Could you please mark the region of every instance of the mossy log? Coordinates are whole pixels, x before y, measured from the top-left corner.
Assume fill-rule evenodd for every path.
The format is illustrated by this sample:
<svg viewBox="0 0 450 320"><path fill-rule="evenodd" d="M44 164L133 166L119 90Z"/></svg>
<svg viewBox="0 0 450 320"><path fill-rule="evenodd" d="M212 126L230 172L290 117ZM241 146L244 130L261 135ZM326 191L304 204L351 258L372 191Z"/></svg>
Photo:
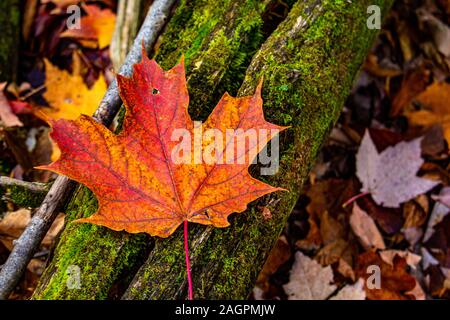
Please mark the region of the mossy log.
<svg viewBox="0 0 450 320"><path fill-rule="evenodd" d="M7 81L15 81L17 71L18 55L20 36L20 0L2 0L0 3L0 24L1 28L0 45L0 82Z"/></svg>
<svg viewBox="0 0 450 320"><path fill-rule="evenodd" d="M280 137L281 155L279 173L262 179L272 184L286 188L288 192L272 194L249 206L247 211L230 218L231 226L222 230L193 224L190 231L192 266L195 298L238 299L247 297L258 273L275 240L279 235L297 199L304 181L321 145L335 122L361 65L376 34L376 30L369 30L366 25L368 5L379 5L384 15L393 0L363 0L356 2L337 0L303 0L296 3L285 20L270 36L255 54L245 73L229 74L235 63L241 63L240 69L247 63L240 56L252 55L252 51L240 51L244 46L241 39L255 39L255 37L229 37L225 31L232 23L247 24L247 17L255 17L260 26L263 20L257 15L244 12L239 19L227 20L229 16L246 6L254 6L252 0L233 7L237 2L226 1L222 4L209 5L200 1L181 2L167 29L156 57L166 68L172 66L184 51L186 57L190 92L193 102L190 111L193 116L202 119L213 109L212 100L227 88L227 75L237 80L244 79L239 91L240 95L252 94L259 78L264 77L263 97L266 119L277 124L292 126ZM137 272L123 296L124 299L169 299L186 297L186 279L182 233L180 229L168 239L158 239L148 242L145 236L125 234L86 224L78 225L69 223L34 295L34 299L95 298L113 297L112 292L120 292L114 284L121 278L123 288L140 259L150 251L147 259ZM85 188L81 188L71 202L67 211L69 220L93 213L96 208L96 200ZM68 278L66 271L71 264L81 268L81 289L70 289L65 285ZM226 59L221 59L224 45L230 44L220 40L224 34L235 47ZM272 213L271 220L264 220L258 206L268 207ZM210 74L217 76L218 80L211 83L207 80L194 81ZM258 24L254 27L241 29L252 35L258 31ZM216 44L221 51L212 50Z"/></svg>
<svg viewBox="0 0 450 320"><path fill-rule="evenodd" d="M237 91L236 82L240 84L252 56L265 40L262 31L264 13L279 1L275 0L254 1L222 0L213 2L205 0L182 0L179 4L162 37L160 45L156 53L156 59L166 69L172 67L184 53L187 72L191 103L190 110L195 117L199 118L209 113L212 105L204 107L212 99L212 95L220 95L226 90ZM137 269L143 262L153 246L153 240L144 235L132 235L114 231L88 224L74 224L70 222L74 219L90 215L97 210L97 200L87 188L80 187L72 198L66 209L68 223L34 294L33 299L99 299L119 297L124 291ZM81 285L80 289L70 289L66 284L70 279L73 266L80 267ZM241 72L233 73L229 70L240 70Z"/></svg>

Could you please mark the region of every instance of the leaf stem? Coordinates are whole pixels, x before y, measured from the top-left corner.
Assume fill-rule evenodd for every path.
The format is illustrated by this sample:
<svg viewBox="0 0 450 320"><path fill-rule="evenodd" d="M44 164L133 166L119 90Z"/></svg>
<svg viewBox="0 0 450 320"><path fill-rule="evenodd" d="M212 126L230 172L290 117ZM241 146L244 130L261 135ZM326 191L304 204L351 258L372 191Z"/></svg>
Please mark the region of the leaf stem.
<svg viewBox="0 0 450 320"><path fill-rule="evenodd" d="M344 208L346 207L358 199L365 196L369 194L369 192L363 192L361 193L360 193L352 197L345 202L342 206Z"/></svg>
<svg viewBox="0 0 450 320"><path fill-rule="evenodd" d="M184 244L185 252L186 268L187 272L188 288L188 296L189 300L193 300L193 289L191 273L191 269L189 257L188 233L188 221L184 219Z"/></svg>

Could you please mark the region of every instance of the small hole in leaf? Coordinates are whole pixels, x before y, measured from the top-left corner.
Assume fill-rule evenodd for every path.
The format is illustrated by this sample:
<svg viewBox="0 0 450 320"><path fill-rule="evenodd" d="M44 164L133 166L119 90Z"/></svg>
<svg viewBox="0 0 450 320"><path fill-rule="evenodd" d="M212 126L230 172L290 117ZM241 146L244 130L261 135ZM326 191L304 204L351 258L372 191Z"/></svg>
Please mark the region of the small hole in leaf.
<svg viewBox="0 0 450 320"><path fill-rule="evenodd" d="M159 94L159 90L155 88L152 89L152 94L154 95Z"/></svg>

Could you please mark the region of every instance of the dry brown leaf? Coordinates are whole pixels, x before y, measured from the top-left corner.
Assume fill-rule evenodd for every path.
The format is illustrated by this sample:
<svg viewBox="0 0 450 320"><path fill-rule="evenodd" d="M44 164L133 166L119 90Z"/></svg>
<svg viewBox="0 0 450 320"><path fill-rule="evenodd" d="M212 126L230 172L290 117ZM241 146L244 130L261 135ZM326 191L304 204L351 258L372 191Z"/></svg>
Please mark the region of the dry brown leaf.
<svg viewBox="0 0 450 320"><path fill-rule="evenodd" d="M320 233L319 226L318 228L317 224L314 219L310 216L308 220L309 224L310 227L307 235L305 239L298 240L295 244L297 248L309 251L310 250L315 250L319 248L322 244L322 239Z"/></svg>
<svg viewBox="0 0 450 320"><path fill-rule="evenodd" d="M355 279L355 274L353 269L345 260L341 258L339 261L338 265L337 270L340 274L347 278L349 278L354 281Z"/></svg>
<svg viewBox="0 0 450 320"><path fill-rule="evenodd" d="M407 264L414 269L416 269L418 265L422 258L418 255L406 250L405 251L399 250L386 250L379 252L379 254L383 261L392 266L394 265L394 260L395 256L398 256L404 259L405 259Z"/></svg>
<svg viewBox="0 0 450 320"><path fill-rule="evenodd" d="M287 242L286 238L282 235L277 241L274 247L271 251L260 273L256 282L257 287L258 287L264 291L267 291L269 285L268 281L270 276L274 274L278 269L278 268L289 260L291 256L291 252L289 244Z"/></svg>
<svg viewBox="0 0 450 320"><path fill-rule="evenodd" d="M362 246L367 250L374 248L379 249L385 249L385 244L383 238L376 225L372 218L355 203L354 202L353 210L349 221L353 231L358 238Z"/></svg>
<svg viewBox="0 0 450 320"><path fill-rule="evenodd" d="M323 247L317 254L315 258L321 265L326 266L337 262L341 259L345 260L347 263L351 263L352 259L351 248L348 242L342 239L338 239L330 243Z"/></svg>
<svg viewBox="0 0 450 320"><path fill-rule="evenodd" d="M424 300L426 299L426 295L418 281L416 281L416 285L412 290L405 292L405 294L414 296L415 298L415 300Z"/></svg>
<svg viewBox="0 0 450 320"><path fill-rule="evenodd" d="M419 94L425 90L429 81L430 71L423 66L419 67L410 72L406 74L403 80L399 91L392 100L391 112L391 116L395 116L399 115L406 106Z"/></svg>
<svg viewBox="0 0 450 320"><path fill-rule="evenodd" d="M0 240L10 251L13 247L13 241L19 237L27 226L31 219L31 211L27 209L20 209L13 212L8 212L0 222ZM62 229L64 225L64 214L60 213L55 220L44 238L41 245L50 247L54 242L56 237Z"/></svg>
<svg viewBox="0 0 450 320"><path fill-rule="evenodd" d="M414 99L422 105L422 109L418 110L406 110L405 115L411 124L416 126L425 127L429 127L436 124L440 124L442 127L444 132L444 136L450 146L450 143L450 84L445 82L441 83L435 82L427 87L425 91L419 95Z"/></svg>
<svg viewBox="0 0 450 320"><path fill-rule="evenodd" d="M18 238L21 234L29 222L31 218L31 211L27 209L20 209L13 212L8 212L3 218L0 222L0 239L5 246L10 250L13 248L12 242L13 240Z"/></svg>
<svg viewBox="0 0 450 320"><path fill-rule="evenodd" d="M0 119L6 127L19 126L23 126L23 124L13 112L9 103L6 97L3 92L6 87L7 82L2 82L4 83L0 83Z"/></svg>
<svg viewBox="0 0 450 320"><path fill-rule="evenodd" d="M333 284L333 272L330 266L324 267L299 251L295 254L295 261L291 270L289 282L283 286L289 300L322 300L326 299L336 290L336 286Z"/></svg>
<svg viewBox="0 0 450 320"><path fill-rule="evenodd" d="M344 231L342 225L327 212L329 211L324 211L320 217L320 233L324 244L326 245L339 239L343 237Z"/></svg>
<svg viewBox="0 0 450 320"><path fill-rule="evenodd" d="M365 62L364 66L364 70L375 76L384 78L388 77L389 78L398 76L402 74L402 71L396 66L385 67L381 66L378 62L378 57L374 54L370 53L372 54L369 54Z"/></svg>
<svg viewBox="0 0 450 320"><path fill-rule="evenodd" d="M398 256L394 258L392 266L383 261L379 255L372 251L367 251L359 256L355 271L357 276L363 278L365 281L365 289L368 300L406 300L414 298L414 296L405 293L412 290L416 287L416 279L406 271L407 265L406 260ZM373 273L368 272L369 266L375 266L373 265L380 267L381 285L379 289L366 287L368 279Z"/></svg>

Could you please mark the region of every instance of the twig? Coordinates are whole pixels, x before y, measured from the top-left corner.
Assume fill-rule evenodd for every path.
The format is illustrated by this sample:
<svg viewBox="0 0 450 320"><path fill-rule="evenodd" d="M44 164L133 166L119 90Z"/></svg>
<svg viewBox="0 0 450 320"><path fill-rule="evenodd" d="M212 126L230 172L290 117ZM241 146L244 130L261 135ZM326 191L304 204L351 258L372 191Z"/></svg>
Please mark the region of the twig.
<svg viewBox="0 0 450 320"><path fill-rule="evenodd" d="M40 193L45 192L46 194L49 190L48 189L48 183L28 182L24 181L7 177L8 176L0 176L0 187L19 187L28 191L31 193Z"/></svg>
<svg viewBox="0 0 450 320"><path fill-rule="evenodd" d="M42 85L41 85L36 88L34 88L29 92L23 96L21 96L20 95L19 100L24 101L26 100L35 94L41 91L46 88L46 85L44 84Z"/></svg>
<svg viewBox="0 0 450 320"><path fill-rule="evenodd" d="M363 197L371 193L367 192L363 192L361 193L360 193L352 197L345 202L342 206L344 208L345 208L349 205L354 202L358 199Z"/></svg>
<svg viewBox="0 0 450 320"><path fill-rule="evenodd" d="M25 270L27 265L58 213L72 193L76 185L76 183L63 176L58 176L44 200L42 204L32 218L29 224L17 241L7 260L0 271L0 299L6 299L15 287ZM172 7L176 0L155 0L149 9L146 17L129 53L128 54L124 63L118 72L126 77L132 75L132 65L140 61L142 52L142 43L148 52L153 48L158 36L162 30ZM116 81L115 79L110 85L97 110L94 114L95 119L106 126L110 125L121 104Z"/></svg>

